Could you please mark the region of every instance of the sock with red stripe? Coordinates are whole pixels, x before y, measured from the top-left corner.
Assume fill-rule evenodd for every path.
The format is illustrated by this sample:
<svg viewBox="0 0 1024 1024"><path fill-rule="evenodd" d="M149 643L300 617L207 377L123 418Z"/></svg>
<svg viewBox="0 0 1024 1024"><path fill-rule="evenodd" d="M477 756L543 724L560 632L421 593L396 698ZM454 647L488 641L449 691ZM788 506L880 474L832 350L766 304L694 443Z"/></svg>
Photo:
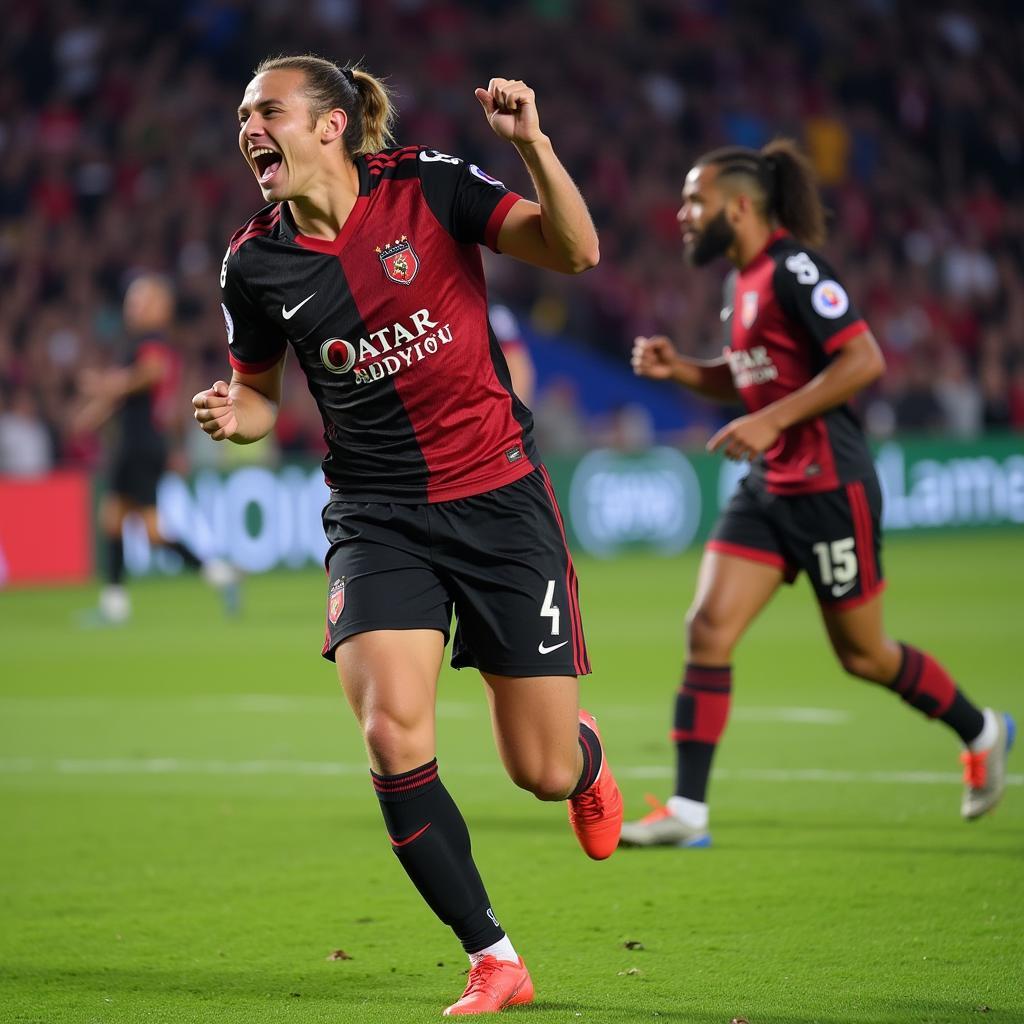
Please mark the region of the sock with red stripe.
<svg viewBox="0 0 1024 1024"><path fill-rule="evenodd" d="M683 684L676 697L673 736L677 751L677 779L675 795L699 802L705 802L712 761L716 747L727 723L731 700L732 666L705 666L688 663L685 668Z"/></svg>
<svg viewBox="0 0 1024 1024"><path fill-rule="evenodd" d="M889 685L905 702L930 717L942 720L956 732L965 745L977 738L984 726L984 713L966 698L943 667L928 654L901 642L902 660L900 669L896 677Z"/></svg>
<svg viewBox="0 0 1024 1024"><path fill-rule="evenodd" d="M453 929L467 953L475 953L500 941L505 935L493 912L485 889L472 857L469 833L463 817L439 778L436 758L423 766L397 775L382 775L370 772L394 851L415 886L439 919Z"/></svg>
<svg viewBox="0 0 1024 1024"><path fill-rule="evenodd" d="M583 768L579 779L574 789L569 795L570 800L589 788L597 780L603 761L603 752L600 740L594 730L584 723L580 721L579 730L579 744L583 758Z"/></svg>

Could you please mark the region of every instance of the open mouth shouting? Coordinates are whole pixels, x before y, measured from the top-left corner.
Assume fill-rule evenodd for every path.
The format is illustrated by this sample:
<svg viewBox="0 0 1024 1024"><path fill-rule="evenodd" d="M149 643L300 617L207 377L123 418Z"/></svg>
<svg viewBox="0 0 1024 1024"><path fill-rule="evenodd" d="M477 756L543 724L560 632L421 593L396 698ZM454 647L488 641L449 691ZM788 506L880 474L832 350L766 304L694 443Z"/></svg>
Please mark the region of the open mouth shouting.
<svg viewBox="0 0 1024 1024"><path fill-rule="evenodd" d="M257 176L261 186L268 186L282 164L282 158L281 154L265 146L259 146L250 150L250 157L257 170Z"/></svg>

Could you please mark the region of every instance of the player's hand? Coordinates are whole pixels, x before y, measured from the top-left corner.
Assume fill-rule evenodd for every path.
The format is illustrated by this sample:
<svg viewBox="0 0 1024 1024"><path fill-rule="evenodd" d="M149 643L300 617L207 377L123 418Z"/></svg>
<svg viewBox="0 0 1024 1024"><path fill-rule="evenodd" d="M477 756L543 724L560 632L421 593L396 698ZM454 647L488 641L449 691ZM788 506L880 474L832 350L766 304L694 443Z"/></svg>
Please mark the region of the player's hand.
<svg viewBox="0 0 1024 1024"><path fill-rule="evenodd" d="M511 142L534 143L542 138L533 90L520 80L509 80L501 78L492 78L487 89L477 88L474 93L482 106L492 129L498 136Z"/></svg>
<svg viewBox="0 0 1024 1024"><path fill-rule="evenodd" d="M726 457L735 461L753 461L756 457L772 447L782 431L764 411L755 413L737 418L724 426L709 440L706 446L707 451L711 453L721 450Z"/></svg>
<svg viewBox="0 0 1024 1024"><path fill-rule="evenodd" d="M233 400L230 396L228 384L223 381L217 381L207 390L196 394L191 401L195 409L194 416L203 431L215 440L223 440L231 437L238 429Z"/></svg>
<svg viewBox="0 0 1024 1024"><path fill-rule="evenodd" d="M656 380L665 380L673 378L678 353L669 339L665 336L645 337L635 337L632 353L631 362L634 374Z"/></svg>

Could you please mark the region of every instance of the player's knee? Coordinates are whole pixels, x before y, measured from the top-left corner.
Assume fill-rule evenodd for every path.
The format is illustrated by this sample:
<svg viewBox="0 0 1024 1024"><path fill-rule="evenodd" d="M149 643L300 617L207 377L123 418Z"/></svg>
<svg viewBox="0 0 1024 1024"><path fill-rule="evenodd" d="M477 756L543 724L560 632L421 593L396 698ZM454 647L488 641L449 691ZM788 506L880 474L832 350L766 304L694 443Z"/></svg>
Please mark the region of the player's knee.
<svg viewBox="0 0 1024 1024"><path fill-rule="evenodd" d="M544 801L560 801L565 799L568 793L572 791L577 781L572 766L553 764L541 764L536 766L514 766L509 770L512 781L519 787L531 793L537 798Z"/></svg>
<svg viewBox="0 0 1024 1024"><path fill-rule="evenodd" d="M732 634L725 624L708 606L701 604L691 607L686 618L686 626L687 648L690 658L721 660L728 660L732 645Z"/></svg>
<svg viewBox="0 0 1024 1024"><path fill-rule="evenodd" d="M836 652L839 661L845 671L852 676L868 681L883 683L887 681L886 669L883 658L879 657L875 652L858 649L843 649Z"/></svg>
<svg viewBox="0 0 1024 1024"><path fill-rule="evenodd" d="M376 710L363 720L362 729L366 746L380 764L405 764L422 756L424 762L432 756L427 750L420 751L420 731L411 724L386 711Z"/></svg>

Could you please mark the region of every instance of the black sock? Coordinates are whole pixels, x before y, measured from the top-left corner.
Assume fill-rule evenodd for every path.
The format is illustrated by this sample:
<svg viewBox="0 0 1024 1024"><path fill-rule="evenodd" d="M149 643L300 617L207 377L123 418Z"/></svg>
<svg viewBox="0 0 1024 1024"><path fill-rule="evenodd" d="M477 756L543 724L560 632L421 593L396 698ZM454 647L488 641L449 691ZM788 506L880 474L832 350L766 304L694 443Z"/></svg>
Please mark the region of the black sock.
<svg viewBox="0 0 1024 1024"><path fill-rule="evenodd" d="M958 689L953 701L947 711L940 716L941 720L954 729L964 744L968 745L980 735L984 726L984 714L965 697Z"/></svg>
<svg viewBox="0 0 1024 1024"><path fill-rule="evenodd" d="M119 532L114 536L107 537L107 553L106 574L107 582L111 585L119 586L123 582L125 566L123 541L121 533Z"/></svg>
<svg viewBox="0 0 1024 1024"><path fill-rule="evenodd" d="M716 744L693 741L684 741L676 743L677 753L676 765L677 769L675 795L699 802L705 803L712 762L716 749Z"/></svg>
<svg viewBox="0 0 1024 1024"><path fill-rule="evenodd" d="M603 762L603 752L601 743L595 731L581 721L579 727L579 744L583 758L583 766L581 775L574 789L569 795L569 799L576 797L587 789L596 781Z"/></svg>
<svg viewBox="0 0 1024 1024"><path fill-rule="evenodd" d="M190 547L180 540L163 540L163 546L179 555L187 568L194 571L201 568L202 562Z"/></svg>
<svg viewBox="0 0 1024 1024"><path fill-rule="evenodd" d="M435 759L421 767L395 775L384 776L371 771L372 779L395 854L424 899L441 921L450 926L468 953L478 952L503 938L505 933L496 920L485 889L472 857L469 833L461 813L440 780Z"/></svg>

